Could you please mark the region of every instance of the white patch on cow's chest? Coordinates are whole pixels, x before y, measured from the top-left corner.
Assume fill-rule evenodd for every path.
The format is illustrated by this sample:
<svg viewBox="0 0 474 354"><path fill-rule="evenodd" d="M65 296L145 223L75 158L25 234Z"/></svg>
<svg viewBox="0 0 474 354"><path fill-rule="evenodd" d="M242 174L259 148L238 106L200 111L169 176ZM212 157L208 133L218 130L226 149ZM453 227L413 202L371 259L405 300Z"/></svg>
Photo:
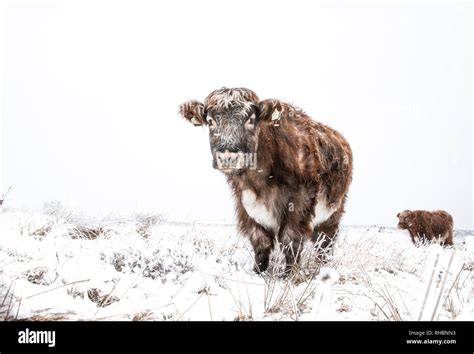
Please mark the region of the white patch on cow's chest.
<svg viewBox="0 0 474 354"><path fill-rule="evenodd" d="M320 224L325 221L329 219L332 214L338 209L334 207L332 208L328 207L327 199L325 191L322 192L317 195L317 202L315 208L315 215L312 221L313 227Z"/></svg>
<svg viewBox="0 0 474 354"><path fill-rule="evenodd" d="M247 189L242 191L242 196L241 198L243 206L248 214L254 221L268 229L276 229L278 225L277 220L273 214L262 201L257 200L255 193L252 191Z"/></svg>

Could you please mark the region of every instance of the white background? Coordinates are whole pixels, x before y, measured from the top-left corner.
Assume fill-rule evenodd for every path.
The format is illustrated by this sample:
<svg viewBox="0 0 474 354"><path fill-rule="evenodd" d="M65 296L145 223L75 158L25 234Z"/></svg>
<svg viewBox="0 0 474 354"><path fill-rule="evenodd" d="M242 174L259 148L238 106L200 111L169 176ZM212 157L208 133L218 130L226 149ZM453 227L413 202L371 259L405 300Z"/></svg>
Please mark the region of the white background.
<svg viewBox="0 0 474 354"><path fill-rule="evenodd" d="M212 168L206 130L186 124L177 114L179 103L192 98L202 100L211 90L224 86L244 86L252 89L262 98L280 98L301 107L315 119L332 126L344 134L351 144L354 155L354 177L344 223L396 226L396 212L405 209L445 209L453 214L456 228L473 229L472 186L472 56L471 7L469 3L447 4L368 4L303 1L197 1L164 1L87 1L41 2L5 1L2 8L2 168L3 190L10 185L15 186L10 201L12 205L38 207L45 201L58 200L68 206L98 213L160 212L172 219L229 222L234 214L229 191L223 176Z"/></svg>

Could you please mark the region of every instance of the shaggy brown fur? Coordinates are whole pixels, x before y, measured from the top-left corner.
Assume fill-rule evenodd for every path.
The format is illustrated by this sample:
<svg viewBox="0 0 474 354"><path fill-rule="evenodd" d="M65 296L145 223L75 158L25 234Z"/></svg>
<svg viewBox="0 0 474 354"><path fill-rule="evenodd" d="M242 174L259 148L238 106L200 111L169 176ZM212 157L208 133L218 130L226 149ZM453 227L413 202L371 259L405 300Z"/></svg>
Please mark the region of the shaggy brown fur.
<svg viewBox="0 0 474 354"><path fill-rule="evenodd" d="M398 228L408 230L413 243L415 244L415 237L418 237L423 240L438 240L441 244L448 245L453 245L453 219L451 215L445 211L440 210L432 211L432 212L420 210L410 211L409 209L397 214L399 219Z"/></svg>
<svg viewBox="0 0 474 354"><path fill-rule="evenodd" d="M352 177L352 153L349 145L342 135L330 127L314 121L301 110L279 100L271 99L260 101L255 93L247 89L223 89L212 92L202 104L196 101L190 101L180 106L180 113L185 118L199 124L206 124L206 114L215 115L214 110L218 107L224 107L229 104L233 107L244 107L242 115L257 114L255 129L246 134L246 149L256 152L257 168L241 170L231 173L225 172L234 194L239 231L249 237L255 252L255 272L267 270L270 254L275 244L275 238L283 244L287 267L291 267L297 259L301 243L306 240L318 241L324 235L323 247L327 247L335 238L344 209L345 200ZM214 137L210 135L212 152Z"/></svg>

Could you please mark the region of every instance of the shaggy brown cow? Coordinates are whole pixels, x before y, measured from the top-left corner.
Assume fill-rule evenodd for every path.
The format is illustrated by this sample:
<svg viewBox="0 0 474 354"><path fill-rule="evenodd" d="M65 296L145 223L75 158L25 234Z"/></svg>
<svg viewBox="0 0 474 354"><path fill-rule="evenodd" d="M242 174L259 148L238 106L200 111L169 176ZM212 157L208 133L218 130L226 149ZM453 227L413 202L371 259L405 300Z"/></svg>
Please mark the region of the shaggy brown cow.
<svg viewBox="0 0 474 354"><path fill-rule="evenodd" d="M336 236L352 176L352 153L348 143L340 133L325 125L314 121L301 110L276 99L260 100L254 92L245 88L222 88L211 92L203 102L189 101L180 106L180 114L195 125L207 125L209 129L210 146L213 157L213 167L225 173L234 193L239 230L249 237L255 252L255 272L267 270L270 255L275 243L275 237L283 245L288 271L298 258L299 248L303 240L321 240L322 247L327 247Z"/></svg>
<svg viewBox="0 0 474 354"><path fill-rule="evenodd" d="M438 240L441 244L448 245L453 245L453 220L450 214L441 210L432 211L432 212L420 210L410 211L409 209L397 214L398 219L399 217L398 229L407 229L414 244L415 244L415 237L418 237L422 240Z"/></svg>

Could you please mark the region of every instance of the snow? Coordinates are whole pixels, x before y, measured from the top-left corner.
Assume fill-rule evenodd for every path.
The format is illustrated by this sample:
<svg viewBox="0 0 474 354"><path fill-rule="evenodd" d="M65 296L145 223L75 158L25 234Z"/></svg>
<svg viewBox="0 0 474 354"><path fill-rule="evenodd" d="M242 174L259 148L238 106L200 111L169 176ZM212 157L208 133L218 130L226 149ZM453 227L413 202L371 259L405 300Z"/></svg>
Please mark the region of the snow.
<svg viewBox="0 0 474 354"><path fill-rule="evenodd" d="M323 267L315 261L315 248L309 243L303 249L301 267L290 277L282 277L282 252L274 252L269 270L263 276L253 273L253 253L249 241L237 232L234 225L221 225L174 223L155 217L139 216L127 218L110 218L94 221L60 210L30 211L5 209L0 212L0 319L71 320L369 320L474 320L473 304L474 231L455 231L455 246L448 248L429 243L413 245L406 231L375 226L367 227L343 227L332 253Z"/></svg>

